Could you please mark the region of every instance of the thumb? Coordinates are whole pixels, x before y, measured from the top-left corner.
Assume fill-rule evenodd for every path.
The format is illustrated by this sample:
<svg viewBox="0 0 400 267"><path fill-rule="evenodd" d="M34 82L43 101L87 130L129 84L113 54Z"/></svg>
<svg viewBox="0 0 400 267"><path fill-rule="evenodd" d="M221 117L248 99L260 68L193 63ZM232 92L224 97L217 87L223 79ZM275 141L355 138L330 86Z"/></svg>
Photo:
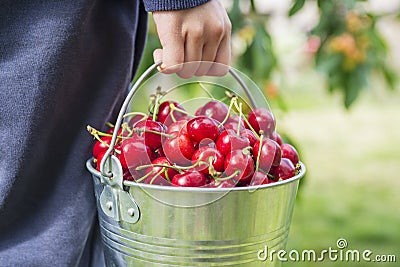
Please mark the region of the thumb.
<svg viewBox="0 0 400 267"><path fill-rule="evenodd" d="M153 53L153 56L154 62L158 62L162 60L163 54L163 50L159 48L157 49L155 49Z"/></svg>

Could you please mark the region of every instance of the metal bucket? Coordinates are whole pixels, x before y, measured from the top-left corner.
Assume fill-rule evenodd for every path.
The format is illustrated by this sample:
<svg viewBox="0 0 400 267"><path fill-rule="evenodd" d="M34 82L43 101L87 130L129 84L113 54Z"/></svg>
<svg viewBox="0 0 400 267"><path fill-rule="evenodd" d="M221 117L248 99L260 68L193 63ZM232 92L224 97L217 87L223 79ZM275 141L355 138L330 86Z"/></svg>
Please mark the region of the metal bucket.
<svg viewBox="0 0 400 267"><path fill-rule="evenodd" d="M186 188L151 185L126 181L122 181L122 168L117 158L109 155L104 157L100 167L101 172L97 171L92 164L92 159L88 160L86 165L93 178L99 218L107 266L133 266L137 267L170 266L278 266L282 264L276 259L263 261L261 256L265 257L266 248L277 251L285 248L297 191L299 180L305 173L305 168L302 164L300 173L290 179L260 186L227 188ZM121 120L117 120L116 126L121 125Z"/></svg>
<svg viewBox="0 0 400 267"><path fill-rule="evenodd" d="M139 208L140 216L136 223L130 223L123 220L117 221L113 218L108 216L103 210L100 196L106 186L110 186L100 182L105 179L100 172L96 171L89 160L87 166L93 177L98 210L107 266L215 266L280 266L280 262L275 259L264 261L259 260L260 251L264 251L266 245L269 250L279 250L285 248L299 181L305 172L304 165L301 173L291 179L283 181L254 188L213 189L181 188L141 184L130 186L129 194L134 197L135 202ZM201 202L208 203L201 206Z"/></svg>

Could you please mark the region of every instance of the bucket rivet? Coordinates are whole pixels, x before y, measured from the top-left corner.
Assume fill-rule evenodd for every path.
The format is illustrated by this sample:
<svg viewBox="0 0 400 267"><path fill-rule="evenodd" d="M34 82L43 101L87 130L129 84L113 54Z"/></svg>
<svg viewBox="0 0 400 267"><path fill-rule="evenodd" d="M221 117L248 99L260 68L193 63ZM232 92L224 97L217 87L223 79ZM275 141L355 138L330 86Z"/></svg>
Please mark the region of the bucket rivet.
<svg viewBox="0 0 400 267"><path fill-rule="evenodd" d="M109 210L112 210L113 204L112 202L108 202L107 201L106 206Z"/></svg>
<svg viewBox="0 0 400 267"><path fill-rule="evenodd" d="M135 212L133 208L129 208L128 210L128 214L132 217L133 217Z"/></svg>

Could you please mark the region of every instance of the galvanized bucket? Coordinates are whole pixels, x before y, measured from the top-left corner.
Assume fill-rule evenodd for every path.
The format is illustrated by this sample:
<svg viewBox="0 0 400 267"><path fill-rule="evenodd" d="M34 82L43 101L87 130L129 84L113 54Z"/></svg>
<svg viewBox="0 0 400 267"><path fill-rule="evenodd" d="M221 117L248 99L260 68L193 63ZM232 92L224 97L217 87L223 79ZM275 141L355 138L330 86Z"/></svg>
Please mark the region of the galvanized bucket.
<svg viewBox="0 0 400 267"><path fill-rule="evenodd" d="M306 171L302 163L300 173L290 179L260 186L227 188L186 188L162 186L123 181L122 167L117 158L111 154L112 146L101 163L100 172L95 169L91 159L85 163L93 178L99 218L107 266L133 266L137 267L174 266L281 266L279 260L268 258L267 251L285 249L299 181ZM145 77L159 65L158 63L150 67L133 86L122 107L117 121L112 143L115 143L117 131L129 101ZM254 96L247 88L234 70L230 68L229 73L237 79L241 87L251 96L250 101L254 106Z"/></svg>

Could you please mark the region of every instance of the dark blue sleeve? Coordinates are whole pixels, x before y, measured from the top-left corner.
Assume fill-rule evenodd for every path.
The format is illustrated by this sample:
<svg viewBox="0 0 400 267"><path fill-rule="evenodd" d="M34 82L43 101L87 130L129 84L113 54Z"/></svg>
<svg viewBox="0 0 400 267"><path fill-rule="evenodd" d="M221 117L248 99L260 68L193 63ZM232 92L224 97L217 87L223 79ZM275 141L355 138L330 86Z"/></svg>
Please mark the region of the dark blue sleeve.
<svg viewBox="0 0 400 267"><path fill-rule="evenodd" d="M160 11L179 10L191 8L205 3L209 1L210 0L144 0L144 5L147 12Z"/></svg>

